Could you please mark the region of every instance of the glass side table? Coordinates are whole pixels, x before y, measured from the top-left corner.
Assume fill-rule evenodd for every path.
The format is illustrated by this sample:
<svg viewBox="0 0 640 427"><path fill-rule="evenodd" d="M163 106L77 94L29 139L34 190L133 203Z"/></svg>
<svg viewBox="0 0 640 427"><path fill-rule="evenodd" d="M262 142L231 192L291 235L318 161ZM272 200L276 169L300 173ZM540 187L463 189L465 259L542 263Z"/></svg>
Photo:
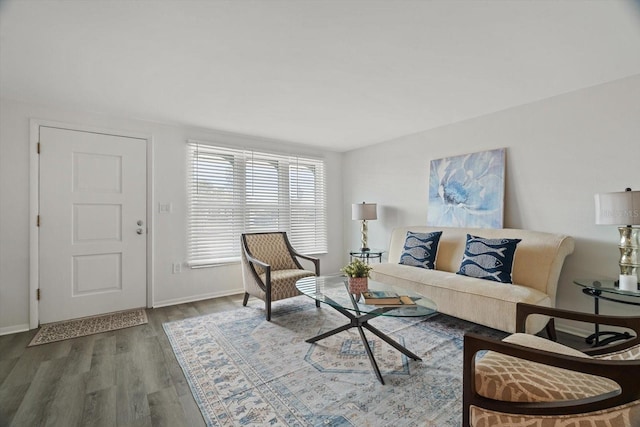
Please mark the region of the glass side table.
<svg viewBox="0 0 640 427"><path fill-rule="evenodd" d="M359 258L364 261L368 264L371 259L377 259L380 264L382 259L383 250L376 249L372 249L365 251L359 249L355 249L350 251L350 262L355 258Z"/></svg>
<svg viewBox="0 0 640 427"><path fill-rule="evenodd" d="M619 289L613 280L574 279L574 284L583 287L582 292L590 297L594 298L594 313L599 314L599 299L630 305L640 306L640 291L627 291ZM610 344L615 341L632 338L628 332L600 331L598 323L596 324L594 333L585 339L588 344L593 344L594 347ZM607 337L602 340L599 338L603 336ZM634 297L638 301L632 301ZM627 299L624 297L632 297Z"/></svg>

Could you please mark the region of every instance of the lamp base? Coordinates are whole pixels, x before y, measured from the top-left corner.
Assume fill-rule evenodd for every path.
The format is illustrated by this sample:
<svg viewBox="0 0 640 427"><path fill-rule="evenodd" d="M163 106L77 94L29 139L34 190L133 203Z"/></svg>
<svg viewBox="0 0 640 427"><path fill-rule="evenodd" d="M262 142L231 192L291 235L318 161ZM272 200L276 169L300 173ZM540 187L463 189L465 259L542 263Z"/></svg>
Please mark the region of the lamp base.
<svg viewBox="0 0 640 427"><path fill-rule="evenodd" d="M619 288L620 290L636 292L640 289L640 282L639 284L636 275L629 275L621 274L618 281L615 282L615 286Z"/></svg>
<svg viewBox="0 0 640 427"><path fill-rule="evenodd" d="M368 229L366 220L362 220L361 225L361 249L360 247L361 252L365 252L369 250L367 242L368 241L367 237L367 233Z"/></svg>
<svg viewBox="0 0 640 427"><path fill-rule="evenodd" d="M619 247L620 255L619 264L620 268L619 287L622 290L638 291L638 273L640 269L640 228L629 226L625 227L619 227L620 238Z"/></svg>

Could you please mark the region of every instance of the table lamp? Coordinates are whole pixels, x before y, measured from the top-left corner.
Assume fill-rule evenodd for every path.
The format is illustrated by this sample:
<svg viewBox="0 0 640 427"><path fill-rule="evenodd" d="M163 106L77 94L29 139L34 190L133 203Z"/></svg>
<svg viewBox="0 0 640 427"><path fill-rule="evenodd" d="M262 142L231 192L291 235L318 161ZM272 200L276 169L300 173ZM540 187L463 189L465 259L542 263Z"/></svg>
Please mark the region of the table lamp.
<svg viewBox="0 0 640 427"><path fill-rule="evenodd" d="M619 267L620 265L619 288L623 290L638 291L638 281L640 238L640 228L632 226L640 224L640 191L632 191L628 188L623 192L601 193L595 195L596 215L596 224L611 225L618 225L620 236L619 246L620 254Z"/></svg>
<svg viewBox="0 0 640 427"><path fill-rule="evenodd" d="M367 245L367 220L377 220L377 205L374 203L367 203L363 202L360 204L352 204L352 220L361 220L361 246L360 250L363 252L370 250Z"/></svg>

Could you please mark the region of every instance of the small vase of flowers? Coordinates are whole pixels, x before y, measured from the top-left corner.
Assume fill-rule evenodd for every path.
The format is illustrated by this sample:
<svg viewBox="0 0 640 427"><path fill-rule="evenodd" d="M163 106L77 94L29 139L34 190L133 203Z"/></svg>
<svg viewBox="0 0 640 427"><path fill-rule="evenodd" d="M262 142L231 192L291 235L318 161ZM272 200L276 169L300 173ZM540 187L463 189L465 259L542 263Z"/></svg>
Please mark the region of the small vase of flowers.
<svg viewBox="0 0 640 427"><path fill-rule="evenodd" d="M349 292L355 294L359 294L368 290L368 281L369 273L374 268L357 258L356 258L340 270L348 276L348 284Z"/></svg>

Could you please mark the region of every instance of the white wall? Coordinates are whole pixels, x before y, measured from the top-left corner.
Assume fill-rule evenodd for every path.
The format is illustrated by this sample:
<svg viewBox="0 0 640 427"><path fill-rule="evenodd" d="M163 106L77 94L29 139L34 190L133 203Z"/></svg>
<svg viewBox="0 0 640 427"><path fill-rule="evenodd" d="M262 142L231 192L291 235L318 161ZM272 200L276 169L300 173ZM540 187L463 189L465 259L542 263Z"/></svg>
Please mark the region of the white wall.
<svg viewBox="0 0 640 427"><path fill-rule="evenodd" d="M351 202L378 202L379 220L369 222L369 246L387 248L391 229L395 226L426 223L429 162L433 159L502 147L507 147L505 226L569 234L576 238L576 252L567 259L559 284L558 306L591 312L594 303L571 282L575 277L598 278L615 277L618 273L617 230L613 227L594 225L593 195L598 192L621 191L626 187L640 188L640 75L518 107L346 153L317 152L301 147L302 152L325 155L328 168L329 254L322 257L322 272L335 272L346 260L344 249L359 245L359 225L349 219ZM155 304L162 304L239 291L241 286L238 266L186 271L178 275L171 274L171 263L186 260L184 142L189 138L208 140L220 137L219 132L76 112L3 100L0 104L0 334L26 327L28 320L29 117L152 134L154 139L154 202L173 204L173 213L168 215L154 214ZM226 136L237 143L260 148L299 149L291 145L258 139ZM633 307L603 302L602 312L638 313Z"/></svg>
<svg viewBox="0 0 640 427"><path fill-rule="evenodd" d="M426 224L428 204L428 179L430 160L484 150L506 147L505 227L530 229L572 235L576 240L576 251L566 260L560 280L557 306L591 312L594 304L572 281L577 278L612 278L618 275L618 232L615 227L595 225L594 193L622 191L627 187L640 191L640 74L624 79L555 97L346 153L344 158L345 208L343 215L348 218L347 205L364 201L378 203L378 220L369 222L369 246L387 248L391 230L396 226ZM359 239L358 225L346 220L345 245L357 246ZM602 312L637 313L637 308L604 301L601 305Z"/></svg>
<svg viewBox="0 0 640 427"><path fill-rule="evenodd" d="M161 124L21 103L4 99L0 103L0 334L27 329L29 321L29 145L29 119L33 118L108 129L145 133L153 136L154 162L153 250L154 258L153 304L157 306L241 292L242 286L239 264L192 270L184 267L181 274L172 274L172 262L186 262L186 169L186 140L191 138L207 141L221 141L246 147L299 153L325 157L327 166L329 253L321 256L321 272L326 273L337 272L344 261L343 245L342 192L341 154L316 150L289 143L166 124ZM173 211L169 214L158 214L158 203L172 203Z"/></svg>

